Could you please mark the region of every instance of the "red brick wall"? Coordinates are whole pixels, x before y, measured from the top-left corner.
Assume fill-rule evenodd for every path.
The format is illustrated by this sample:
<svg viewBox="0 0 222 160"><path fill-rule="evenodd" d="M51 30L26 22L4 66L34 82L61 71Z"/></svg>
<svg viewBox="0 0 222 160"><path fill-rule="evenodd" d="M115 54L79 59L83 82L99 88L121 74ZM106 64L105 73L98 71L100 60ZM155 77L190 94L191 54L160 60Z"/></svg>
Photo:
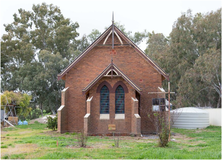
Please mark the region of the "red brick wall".
<svg viewBox="0 0 222 160"><path fill-rule="evenodd" d="M86 95L82 94L82 90L106 68L111 62L111 58L113 58L113 63L125 74L138 86L142 89L141 100L140 114L141 118L141 129L142 133L155 131L152 125L147 116L152 107L152 98L156 98L156 95L148 95L148 92L153 92L157 91L157 86L162 87L162 78L160 74L140 55L135 51L133 47L129 46L115 46L116 54L110 54L111 46L96 46L79 62L67 73L66 78L66 87L69 87L69 94L67 94L67 100L66 104L67 110L67 128L69 132L77 131L81 131L83 128L83 118L86 113ZM131 122L127 118L123 121L124 120L119 120L119 122L112 122L113 116L111 113L110 117L110 121L105 122L97 121L96 120L99 116L99 111L97 107L99 107L99 98L97 93L96 95L96 88L100 82L90 90L90 97L95 96L92 101L91 114L94 118L90 116L91 124L98 127L93 128L92 126L89 130L93 133L100 132L102 133L105 129L106 130L109 123L116 123L118 133L119 132L130 132L130 128ZM135 93L134 89L125 82L129 90L128 96L126 93L126 103L130 102L132 101L128 98L135 97ZM107 79L112 85L119 80L115 79ZM126 115L128 114L131 115L130 106L127 110ZM111 44L111 38L109 38L106 44ZM114 99L114 95L110 94L110 99ZM115 42L120 43L115 35ZM114 112L112 108L110 108L110 112ZM102 44L104 40L102 40L101 43ZM105 79L104 77L101 81ZM94 122L96 124L92 124ZM123 126L125 127L118 127Z"/></svg>
<svg viewBox="0 0 222 160"><path fill-rule="evenodd" d="M90 96L93 96L91 111L90 120L91 125L90 126L89 130L89 134L106 134L114 132L108 130L108 125L111 124L115 124L116 128L115 132L120 133L126 133L130 134L131 130L131 111L132 113L131 97L135 97L135 92L133 88L126 82L125 83L123 79L119 77L117 78L103 78L89 91ZM108 82L111 86L112 88L119 80L122 80L125 85L126 85L128 89L128 93L125 93L125 119L117 120L115 118L115 93L110 93L110 108L109 112L110 118L109 120L101 120L99 119L100 115L100 93L96 93L97 88L101 82L102 83L104 81Z"/></svg>

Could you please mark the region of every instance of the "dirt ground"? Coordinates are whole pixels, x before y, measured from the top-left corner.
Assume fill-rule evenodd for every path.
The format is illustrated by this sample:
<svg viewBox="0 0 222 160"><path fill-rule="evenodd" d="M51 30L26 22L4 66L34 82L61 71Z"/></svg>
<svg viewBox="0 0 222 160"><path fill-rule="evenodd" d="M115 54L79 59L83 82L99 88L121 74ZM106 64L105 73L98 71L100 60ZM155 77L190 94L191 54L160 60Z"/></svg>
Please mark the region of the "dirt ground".
<svg viewBox="0 0 222 160"><path fill-rule="evenodd" d="M40 123L47 123L47 117L49 117L49 116L53 118L56 116L54 115L46 115L48 116L39 117L41 118L34 119L29 122L29 124L33 124L36 120L37 121Z"/></svg>

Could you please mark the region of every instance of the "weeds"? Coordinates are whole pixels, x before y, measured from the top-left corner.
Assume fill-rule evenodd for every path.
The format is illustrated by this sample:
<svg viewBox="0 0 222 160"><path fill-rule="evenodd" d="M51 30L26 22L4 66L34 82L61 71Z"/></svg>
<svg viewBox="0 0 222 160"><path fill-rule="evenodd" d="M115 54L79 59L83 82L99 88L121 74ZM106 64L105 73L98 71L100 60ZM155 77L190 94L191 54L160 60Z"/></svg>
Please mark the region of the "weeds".
<svg viewBox="0 0 222 160"><path fill-rule="evenodd" d="M113 133L114 147L120 148L119 147L119 140L120 142L119 136L115 137L115 133Z"/></svg>
<svg viewBox="0 0 222 160"><path fill-rule="evenodd" d="M4 159L9 159L9 156L7 154L2 157Z"/></svg>
<svg viewBox="0 0 222 160"><path fill-rule="evenodd" d="M84 134L83 130L82 132L80 132L77 136L78 143L80 147L86 147L87 142L88 138L87 134Z"/></svg>
<svg viewBox="0 0 222 160"><path fill-rule="evenodd" d="M120 137L114 134L114 137L107 137L93 136L87 137L87 141L84 140L86 147L86 141L89 148L81 148L77 147L78 137L80 134L73 133L65 134L59 134L44 128L47 126L38 123L31 125L26 125L27 129L21 128L15 129L2 133L2 142L1 146L7 146L2 148L1 149L1 158L4 159L59 159L77 159L75 158L84 159L88 158L93 159L137 159L141 158L146 159L221 159L221 127L217 127L211 126L205 129L194 130L176 129L171 130L176 133L174 142L169 142L167 147L157 147L157 139L147 139L144 137ZM28 130L32 130L27 134L23 134ZM18 147L23 148L23 150L18 150ZM56 142L60 143L57 148ZM7 137L11 137L8 141ZM6 136L7 133L11 136ZM16 136L18 134L21 136Z"/></svg>
<svg viewBox="0 0 222 160"><path fill-rule="evenodd" d="M1 145L1 148L8 148L8 146L6 145Z"/></svg>

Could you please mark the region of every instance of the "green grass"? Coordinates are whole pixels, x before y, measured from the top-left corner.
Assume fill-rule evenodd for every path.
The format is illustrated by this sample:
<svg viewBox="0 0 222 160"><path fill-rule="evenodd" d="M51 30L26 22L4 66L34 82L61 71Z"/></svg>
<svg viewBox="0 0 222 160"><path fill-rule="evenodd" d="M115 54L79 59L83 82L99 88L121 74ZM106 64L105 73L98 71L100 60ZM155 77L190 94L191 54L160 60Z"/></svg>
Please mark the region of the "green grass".
<svg viewBox="0 0 222 160"><path fill-rule="evenodd" d="M5 145L1 145L1 148L7 148L9 147Z"/></svg>
<svg viewBox="0 0 222 160"><path fill-rule="evenodd" d="M178 129L171 129L178 135L185 135L186 139L176 137L176 141L169 142L168 146L164 148L158 147L158 139L143 139L139 137L120 137L119 148L115 147L113 137L108 137L94 136L88 137L87 148L82 148L78 147L77 136L79 135L75 133L70 133L60 134L47 129L45 124L34 123L33 125L19 126L15 129L6 129L2 136L2 142L1 149L2 151L1 158L8 159L80 159L221 159L221 127L210 126L205 129L194 130ZM9 152L9 150L14 151L12 150L19 146L22 150L15 152Z"/></svg>
<svg viewBox="0 0 222 160"><path fill-rule="evenodd" d="M14 142L18 144L22 144L29 143L36 144L41 147L48 147L52 148L57 147L57 140L58 142L58 146L61 147L67 146L69 145L73 145L77 140L73 138L70 137L66 138L68 137L59 136L61 137L56 137L44 135L39 135L35 136L32 136L19 139L21 140L16 141Z"/></svg>
<svg viewBox="0 0 222 160"><path fill-rule="evenodd" d="M42 130L46 128L46 124L42 124L36 121L35 120L34 124L24 125L20 125L16 126L16 128L21 129L31 129L38 130Z"/></svg>

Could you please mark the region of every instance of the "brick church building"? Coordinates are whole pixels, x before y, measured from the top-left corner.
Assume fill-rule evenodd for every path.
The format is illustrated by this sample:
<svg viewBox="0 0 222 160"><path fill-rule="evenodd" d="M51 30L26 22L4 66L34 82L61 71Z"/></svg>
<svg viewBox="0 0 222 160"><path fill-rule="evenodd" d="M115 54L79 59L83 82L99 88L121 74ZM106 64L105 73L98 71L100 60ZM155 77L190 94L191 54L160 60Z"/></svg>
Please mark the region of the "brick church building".
<svg viewBox="0 0 222 160"><path fill-rule="evenodd" d="M158 91L158 87L162 87L162 80L170 80L167 74L122 32L113 24L106 30L82 53L58 75L58 80L63 79L65 82L65 88L62 92L61 102L61 106L58 110L58 132L62 133L67 132L83 132L89 135L112 135L112 133L117 133L123 135L137 135L149 133L154 131L154 127L147 115L150 112L152 112L152 98L157 98L157 94L148 94L148 92L154 92Z"/></svg>

